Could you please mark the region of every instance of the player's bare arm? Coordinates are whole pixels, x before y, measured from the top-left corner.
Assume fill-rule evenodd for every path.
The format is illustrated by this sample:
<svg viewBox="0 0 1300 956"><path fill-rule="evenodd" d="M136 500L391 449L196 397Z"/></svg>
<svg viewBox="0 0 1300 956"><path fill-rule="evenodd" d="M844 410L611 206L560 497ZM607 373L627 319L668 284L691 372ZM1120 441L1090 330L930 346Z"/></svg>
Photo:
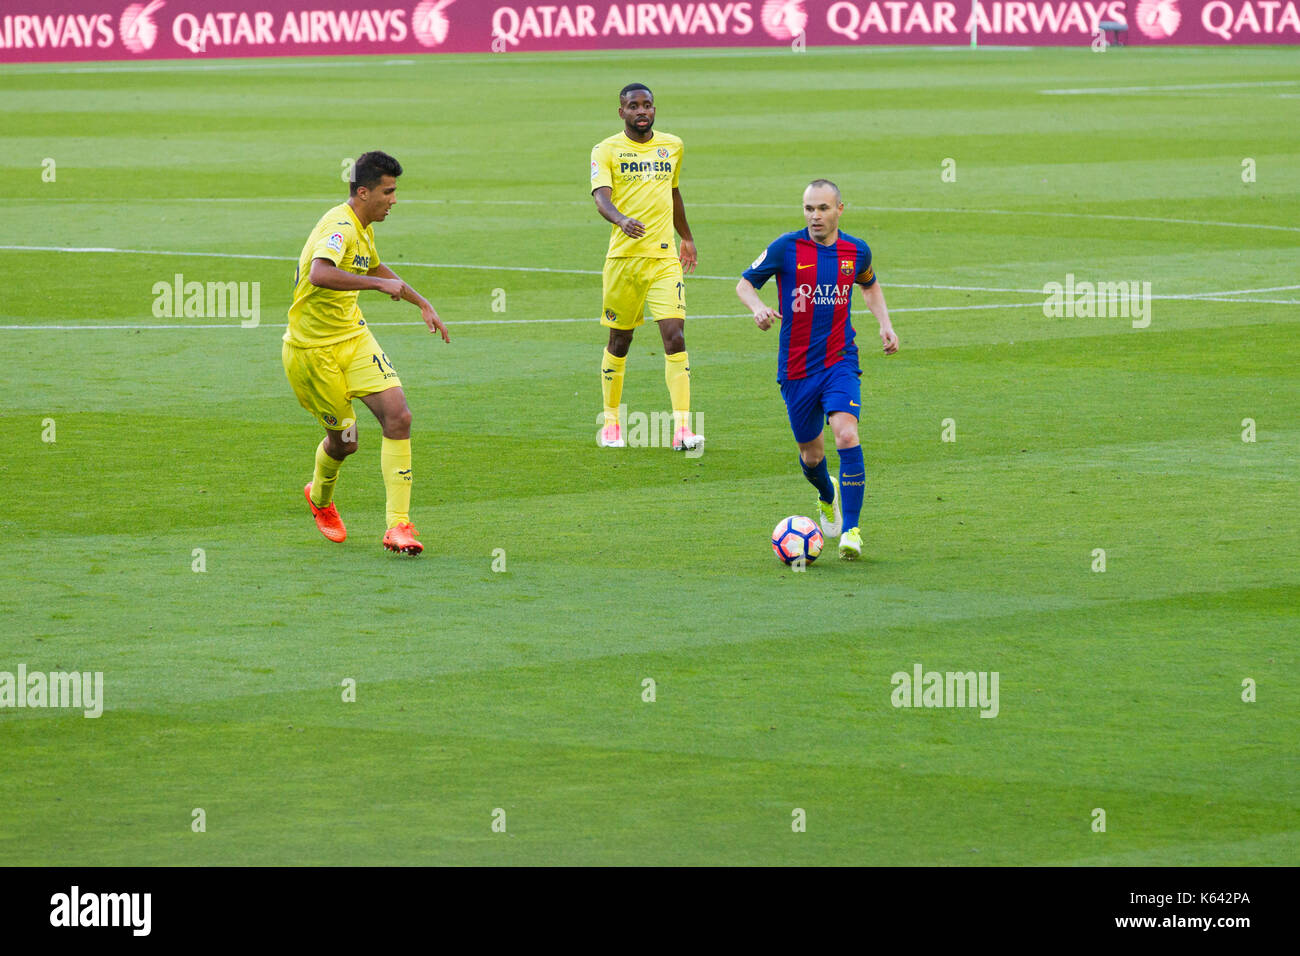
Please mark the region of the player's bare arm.
<svg viewBox="0 0 1300 956"><path fill-rule="evenodd" d="M339 291L365 291L369 290L385 292L395 300L401 299L401 282L394 284L391 280L375 278L369 275L360 275L341 269L328 259L321 257L312 259L308 280L316 287Z"/></svg>
<svg viewBox="0 0 1300 956"><path fill-rule="evenodd" d="M612 187L602 186L593 191L593 198L598 210L604 218L615 225L631 238L640 238L644 236L646 231L645 225L639 221L624 215L615 207L612 201Z"/></svg>
<svg viewBox="0 0 1300 956"><path fill-rule="evenodd" d="M449 342L449 336L445 326L440 319L435 309L423 296L402 280L389 268L381 263L368 271L367 275L391 281L396 281L401 284L400 298L420 308L423 319L430 332L439 332L445 342Z"/></svg>
<svg viewBox="0 0 1300 956"><path fill-rule="evenodd" d="M682 240L680 247L679 257L684 274L694 271L697 264L697 252L686 217L683 200L678 187L673 187L672 191L674 228Z"/></svg>
<svg viewBox="0 0 1300 956"><path fill-rule="evenodd" d="M866 305L878 321L884 354L889 355L895 354L899 347L899 340L892 326L880 281L876 281L869 287L863 287L863 293Z"/></svg>
<svg viewBox="0 0 1300 956"><path fill-rule="evenodd" d="M741 278L736 288L736 293L744 305L751 310L756 324L759 329L765 331L781 318L778 311L764 304L753 285L746 278Z"/></svg>

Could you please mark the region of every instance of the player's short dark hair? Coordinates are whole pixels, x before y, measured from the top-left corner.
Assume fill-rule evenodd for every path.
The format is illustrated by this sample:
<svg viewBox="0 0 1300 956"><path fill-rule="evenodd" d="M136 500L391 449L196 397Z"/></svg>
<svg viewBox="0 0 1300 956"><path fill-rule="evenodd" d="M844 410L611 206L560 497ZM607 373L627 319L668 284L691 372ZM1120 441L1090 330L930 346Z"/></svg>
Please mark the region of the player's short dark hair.
<svg viewBox="0 0 1300 956"><path fill-rule="evenodd" d="M648 86L641 83L630 83L623 88L619 94L620 103L631 93L637 91L645 91L653 101L653 93Z"/></svg>
<svg viewBox="0 0 1300 956"><path fill-rule="evenodd" d="M400 177L404 171L397 159L381 151L370 151L359 156L353 165L350 186L350 194L355 195L360 187L373 189L380 184L383 176Z"/></svg>
<svg viewBox="0 0 1300 956"><path fill-rule="evenodd" d="M833 182L827 179L815 179L809 183L807 188L818 187L827 187L833 190L835 194L837 203L842 203L842 198L839 187Z"/></svg>

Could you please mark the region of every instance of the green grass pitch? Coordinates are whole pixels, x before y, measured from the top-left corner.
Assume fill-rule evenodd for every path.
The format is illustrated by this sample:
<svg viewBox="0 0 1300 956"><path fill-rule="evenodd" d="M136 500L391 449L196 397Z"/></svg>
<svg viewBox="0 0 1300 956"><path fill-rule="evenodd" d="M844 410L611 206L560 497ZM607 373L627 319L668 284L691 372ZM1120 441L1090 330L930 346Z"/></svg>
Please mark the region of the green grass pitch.
<svg viewBox="0 0 1300 956"><path fill-rule="evenodd" d="M1297 456L1300 197L1300 58L1290 49L900 49L474 56L0 68L5 280L0 286L6 401L0 412L0 671L103 671L106 712L0 709L0 864L1286 864L1300 859ZM294 260L318 215L343 197L341 161L375 147L404 162L397 209L375 229L381 255L441 310L453 344L430 338L412 307L366 293L362 305L403 380L414 415L414 519L428 550L415 561L384 553L378 426L361 410L361 451L345 465L336 494L351 537L335 546L317 534L302 498L319 432L289 391L279 349ZM848 205L841 227L869 241L903 347L886 359L859 298L854 315L864 353L865 560L854 566L827 555L801 575L779 566L766 542L777 519L813 509L775 384L775 332L759 333L732 294L736 277L774 235L800 226L800 188L817 175L838 180ZM614 92L633 79L655 88L659 128L685 138L682 189L700 252L700 275L689 280L687 338L706 453L693 461L663 448L595 448L602 330L596 324L606 230L586 192L589 148L619 128ZM188 280L261 282L261 322L154 318L152 286L179 273ZM1121 318L1045 318L1042 286L1067 277L1152 283L1150 327ZM1000 710L893 707L891 674L925 670L999 672ZM661 343L649 327L633 343L624 398L633 412L667 411Z"/></svg>

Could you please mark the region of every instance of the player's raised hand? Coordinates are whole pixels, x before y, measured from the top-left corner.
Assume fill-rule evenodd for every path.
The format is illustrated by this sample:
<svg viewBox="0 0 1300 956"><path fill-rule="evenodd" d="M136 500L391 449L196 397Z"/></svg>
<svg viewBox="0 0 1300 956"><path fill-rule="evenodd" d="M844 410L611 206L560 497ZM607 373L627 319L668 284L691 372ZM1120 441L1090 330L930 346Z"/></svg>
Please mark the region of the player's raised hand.
<svg viewBox="0 0 1300 956"><path fill-rule="evenodd" d="M891 355L897 353L899 346L899 341L897 336L891 326L886 328L882 328L880 333L883 345L883 350L886 355Z"/></svg>
<svg viewBox="0 0 1300 956"><path fill-rule="evenodd" d="M646 228L644 224L637 220L625 216L618 223L620 229L630 238L640 238L644 236L646 232Z"/></svg>
<svg viewBox="0 0 1300 956"><path fill-rule="evenodd" d="M693 240L683 240L681 243L679 256L683 272L688 273L693 272L696 267L698 259L695 245Z"/></svg>
<svg viewBox="0 0 1300 956"><path fill-rule="evenodd" d="M436 332L440 333L444 341L449 343L449 336L446 328L433 308L430 304L428 307L421 310L423 320L431 333Z"/></svg>
<svg viewBox="0 0 1300 956"><path fill-rule="evenodd" d="M378 286L378 290L387 294L395 301L399 301L403 298L403 294L407 287L403 280L396 278L377 278Z"/></svg>
<svg viewBox="0 0 1300 956"><path fill-rule="evenodd" d="M769 307L765 307L754 312L754 319L758 328L764 331L768 330L775 322L780 322L780 314L774 309Z"/></svg>

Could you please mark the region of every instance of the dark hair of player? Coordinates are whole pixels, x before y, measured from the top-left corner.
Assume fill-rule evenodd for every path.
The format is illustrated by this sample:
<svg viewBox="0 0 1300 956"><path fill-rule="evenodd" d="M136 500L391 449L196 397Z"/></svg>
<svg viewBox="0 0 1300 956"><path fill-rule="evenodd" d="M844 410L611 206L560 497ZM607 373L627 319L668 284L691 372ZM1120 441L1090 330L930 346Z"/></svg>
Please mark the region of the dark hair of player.
<svg viewBox="0 0 1300 956"><path fill-rule="evenodd" d="M833 190L835 194L837 203L841 203L842 199L839 187L833 182L827 179L816 179L809 183L807 188L820 187L827 187Z"/></svg>
<svg viewBox="0 0 1300 956"><path fill-rule="evenodd" d="M359 156L354 164L350 186L350 195L355 195L360 187L373 189L380 184L383 176L400 177L403 171L401 164L393 157L381 151L369 151Z"/></svg>
<svg viewBox="0 0 1300 956"><path fill-rule="evenodd" d="M653 93L646 85L639 83L631 83L624 87L620 92L619 97L621 103L631 93L637 91L645 91L653 101Z"/></svg>

